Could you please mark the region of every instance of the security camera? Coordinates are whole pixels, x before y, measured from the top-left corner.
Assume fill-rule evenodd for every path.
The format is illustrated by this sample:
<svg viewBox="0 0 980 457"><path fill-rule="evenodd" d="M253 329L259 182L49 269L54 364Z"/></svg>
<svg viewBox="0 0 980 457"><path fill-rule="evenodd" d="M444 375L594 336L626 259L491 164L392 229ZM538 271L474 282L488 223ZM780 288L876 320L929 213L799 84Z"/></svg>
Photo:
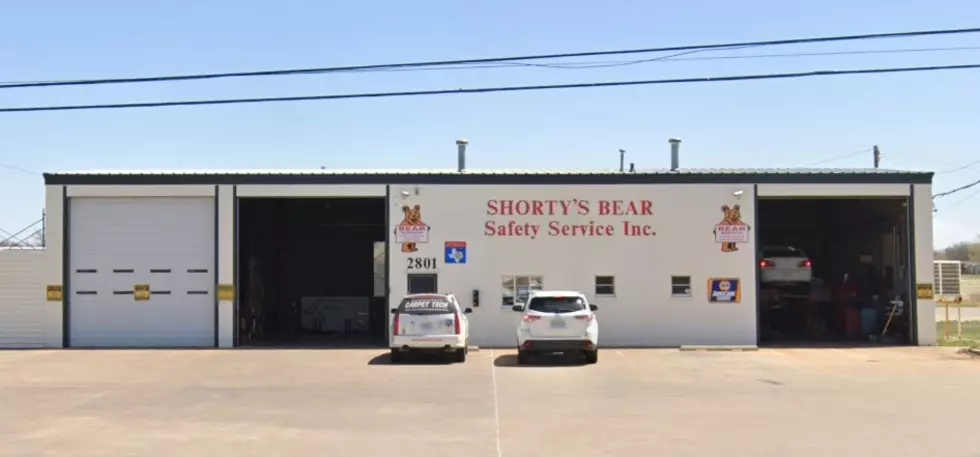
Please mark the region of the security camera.
<svg viewBox="0 0 980 457"><path fill-rule="evenodd" d="M734 192L733 191L733 196L738 197L743 196L741 195L745 192L742 190L738 190Z"/></svg>
<svg viewBox="0 0 980 457"><path fill-rule="evenodd" d="M406 198L410 196L410 192L405 190L402 190L400 193L402 197L402 198Z"/></svg>

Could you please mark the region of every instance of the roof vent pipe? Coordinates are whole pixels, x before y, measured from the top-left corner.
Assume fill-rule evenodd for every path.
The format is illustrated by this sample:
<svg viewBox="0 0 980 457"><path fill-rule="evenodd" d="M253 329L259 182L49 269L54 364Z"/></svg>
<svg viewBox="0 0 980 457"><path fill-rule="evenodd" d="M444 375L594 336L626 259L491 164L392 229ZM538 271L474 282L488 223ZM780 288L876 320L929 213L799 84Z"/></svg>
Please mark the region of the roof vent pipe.
<svg viewBox="0 0 980 457"><path fill-rule="evenodd" d="M458 152L458 172L464 172L466 168L465 164L466 160L466 149L468 142L466 139L461 139L456 141Z"/></svg>
<svg viewBox="0 0 980 457"><path fill-rule="evenodd" d="M626 150L624 149L619 149L618 151L620 155L619 168L619 172L622 172L621 173L625 171L625 162L624 162Z"/></svg>
<svg viewBox="0 0 980 457"><path fill-rule="evenodd" d="M679 151L681 139L677 138L670 138L669 141L670 145L671 159L671 163L670 170L675 171L679 169Z"/></svg>

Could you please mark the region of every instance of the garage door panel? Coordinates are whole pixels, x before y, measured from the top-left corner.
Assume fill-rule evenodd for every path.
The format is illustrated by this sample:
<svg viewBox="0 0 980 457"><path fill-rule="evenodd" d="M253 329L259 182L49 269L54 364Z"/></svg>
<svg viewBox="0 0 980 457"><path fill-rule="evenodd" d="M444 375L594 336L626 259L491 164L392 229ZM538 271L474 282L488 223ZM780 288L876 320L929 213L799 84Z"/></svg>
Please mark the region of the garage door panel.
<svg viewBox="0 0 980 457"><path fill-rule="evenodd" d="M210 198L182 197L174 198L73 198L71 204L70 240L72 272L70 312L70 343L74 346L123 346L127 347L210 346L214 345L214 200ZM147 284L150 288L150 300L134 300L133 289L136 284Z"/></svg>

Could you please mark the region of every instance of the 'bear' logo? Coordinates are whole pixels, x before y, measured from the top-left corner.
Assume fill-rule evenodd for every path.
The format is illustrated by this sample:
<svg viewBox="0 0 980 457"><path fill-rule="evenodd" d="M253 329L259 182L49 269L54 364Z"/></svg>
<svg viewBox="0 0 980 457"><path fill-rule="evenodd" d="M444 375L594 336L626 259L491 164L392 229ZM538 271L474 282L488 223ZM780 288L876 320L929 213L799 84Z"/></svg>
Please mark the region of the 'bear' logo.
<svg viewBox="0 0 980 457"><path fill-rule="evenodd" d="M428 234L430 227L422 221L420 204L412 207L405 205L402 209L404 216L403 220L395 227L396 242L402 243L401 253L412 253L418 251L417 243L426 243L428 240Z"/></svg>
<svg viewBox="0 0 980 457"><path fill-rule="evenodd" d="M713 232L716 237L716 241L720 242L721 246L721 252L734 252L739 250L737 244L739 242L748 242L748 230L751 228L741 220L740 205L736 204L732 206L724 205L721 208L724 216L721 222L716 225Z"/></svg>

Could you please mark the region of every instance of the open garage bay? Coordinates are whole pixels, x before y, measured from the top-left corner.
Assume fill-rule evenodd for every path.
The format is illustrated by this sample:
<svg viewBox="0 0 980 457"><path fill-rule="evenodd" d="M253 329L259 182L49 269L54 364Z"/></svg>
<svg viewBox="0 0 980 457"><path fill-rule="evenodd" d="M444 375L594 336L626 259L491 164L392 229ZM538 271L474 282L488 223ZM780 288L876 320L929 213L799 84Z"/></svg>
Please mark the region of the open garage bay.
<svg viewBox="0 0 980 457"><path fill-rule="evenodd" d="M980 360L938 348L893 347L854 349L766 349L755 352L684 352L673 350L605 350L599 365L517 366L513 351L485 350L473 353L467 364L390 365L382 350L245 350L241 351L95 350L0 352L0 456L71 455L77 457L119 455L164 456L468 456L647 456L651 455L852 456L976 456L980 448L973 436L980 399L974 392L980 375Z"/></svg>

